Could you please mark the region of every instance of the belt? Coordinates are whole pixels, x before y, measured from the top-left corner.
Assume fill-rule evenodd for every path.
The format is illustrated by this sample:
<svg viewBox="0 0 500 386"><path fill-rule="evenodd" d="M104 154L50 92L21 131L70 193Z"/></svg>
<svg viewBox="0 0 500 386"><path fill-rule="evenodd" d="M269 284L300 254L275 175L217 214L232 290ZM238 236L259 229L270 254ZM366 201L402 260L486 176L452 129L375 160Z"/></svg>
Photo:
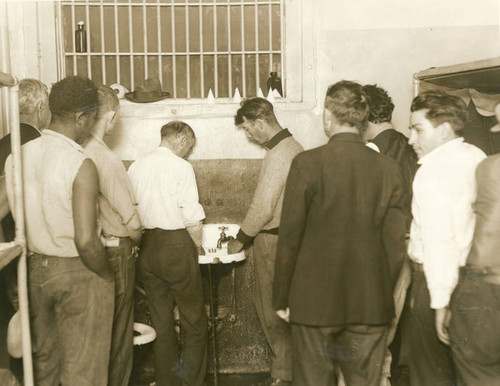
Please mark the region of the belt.
<svg viewBox="0 0 500 386"><path fill-rule="evenodd" d="M423 265L423 264L415 262L416 261L410 260L410 263L412 272L417 272L422 273L424 272Z"/></svg>
<svg viewBox="0 0 500 386"><path fill-rule="evenodd" d="M101 235L101 241L104 247L119 247L122 243L124 241L130 237L119 237L115 236Z"/></svg>
<svg viewBox="0 0 500 386"><path fill-rule="evenodd" d="M273 229L268 229L262 230L258 233L270 234L274 235L278 235L279 233L279 228L271 228Z"/></svg>
<svg viewBox="0 0 500 386"><path fill-rule="evenodd" d="M491 267L469 266L460 267L460 274L462 278L466 278L474 280L479 280L485 283L496 285L500 285L500 267Z"/></svg>

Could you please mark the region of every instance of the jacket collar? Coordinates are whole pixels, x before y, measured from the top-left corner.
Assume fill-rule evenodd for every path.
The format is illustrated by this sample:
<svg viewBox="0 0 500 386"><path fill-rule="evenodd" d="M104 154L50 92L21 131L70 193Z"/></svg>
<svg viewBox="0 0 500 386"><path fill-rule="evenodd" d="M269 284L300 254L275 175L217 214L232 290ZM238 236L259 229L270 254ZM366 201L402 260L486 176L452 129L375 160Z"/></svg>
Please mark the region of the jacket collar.
<svg viewBox="0 0 500 386"><path fill-rule="evenodd" d="M270 150L280 143L280 142L286 138L290 137L293 135L287 130L289 129L283 129L273 137L265 144L265 149Z"/></svg>
<svg viewBox="0 0 500 386"><path fill-rule="evenodd" d="M337 133L339 134L335 134L330 138L329 143L340 142L357 142L363 144L364 144L363 140L362 140L360 135L355 133Z"/></svg>

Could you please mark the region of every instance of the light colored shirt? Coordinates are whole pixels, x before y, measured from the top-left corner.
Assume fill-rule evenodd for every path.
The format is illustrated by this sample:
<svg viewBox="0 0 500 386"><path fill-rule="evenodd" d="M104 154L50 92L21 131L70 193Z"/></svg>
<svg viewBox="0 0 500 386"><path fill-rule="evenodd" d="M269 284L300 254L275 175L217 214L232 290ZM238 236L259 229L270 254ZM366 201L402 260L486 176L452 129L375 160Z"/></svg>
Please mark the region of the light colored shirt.
<svg viewBox="0 0 500 386"><path fill-rule="evenodd" d="M126 169L119 157L113 153L101 139L93 135L85 146L84 152L94 161L98 172L99 180L99 193L98 197L99 209L99 220L103 234L109 236L128 237L127 226L137 213L134 195Z"/></svg>
<svg viewBox="0 0 500 386"><path fill-rule="evenodd" d="M83 148L75 142L62 134L46 129L39 138L33 140L22 146L23 179L27 245L30 251L46 255L65 257L77 257L78 253L74 241L74 228L72 202L73 182L83 162L87 158L83 152ZM8 197L11 208L15 207L13 190L12 157L8 156L5 169Z"/></svg>
<svg viewBox="0 0 500 386"><path fill-rule="evenodd" d="M438 147L419 160L420 167L417 171L413 184L412 214L413 218L410 234L409 255L412 260L423 265L431 300L431 308L438 309L448 305L452 293L457 283L459 267L464 265L471 246L475 222L473 206L476 196L475 172L478 164L487 156L478 148L464 142L462 138L457 138Z"/></svg>
<svg viewBox="0 0 500 386"><path fill-rule="evenodd" d="M500 153L489 157L480 163L476 171L477 191L477 198L475 203L476 217L476 223L472 245L467 261L467 265L482 267L500 267L500 239L499 235L500 225Z"/></svg>
<svg viewBox="0 0 500 386"><path fill-rule="evenodd" d="M148 229L160 228L167 230L183 229L196 224L205 218L205 214L203 208L200 204L194 171L190 163L174 154L170 149L160 146L152 152L134 162L130 167L128 171L130 179L138 205L138 210L143 226Z"/></svg>
<svg viewBox="0 0 500 386"><path fill-rule="evenodd" d="M248 236L254 237L262 230L274 229L279 227L283 203L285 184L293 158L298 154L303 151L303 147L289 134L287 130L283 130L278 135L282 136L289 135L270 148L269 148L263 160L256 189L249 209L241 226L241 230Z"/></svg>

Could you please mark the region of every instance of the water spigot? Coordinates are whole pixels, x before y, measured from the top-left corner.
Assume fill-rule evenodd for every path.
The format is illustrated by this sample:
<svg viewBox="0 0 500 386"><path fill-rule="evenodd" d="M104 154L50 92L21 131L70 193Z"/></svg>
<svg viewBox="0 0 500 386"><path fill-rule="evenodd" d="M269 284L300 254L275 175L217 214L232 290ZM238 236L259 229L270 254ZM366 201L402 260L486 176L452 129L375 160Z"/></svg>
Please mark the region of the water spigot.
<svg viewBox="0 0 500 386"><path fill-rule="evenodd" d="M219 230L221 230L220 238L219 239L217 242L217 248L219 249L222 247L222 243L230 241L230 240L234 238L232 236L228 236L225 234L225 230L228 230L228 227L224 226L218 227Z"/></svg>

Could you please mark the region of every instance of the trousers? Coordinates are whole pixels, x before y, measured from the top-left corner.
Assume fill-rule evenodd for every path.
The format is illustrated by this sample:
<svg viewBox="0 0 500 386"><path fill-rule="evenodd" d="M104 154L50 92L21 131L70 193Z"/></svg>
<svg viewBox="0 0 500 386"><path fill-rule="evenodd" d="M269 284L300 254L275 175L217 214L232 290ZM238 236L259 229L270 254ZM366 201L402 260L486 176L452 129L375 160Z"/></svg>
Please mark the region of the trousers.
<svg viewBox="0 0 500 386"><path fill-rule="evenodd" d="M133 361L133 338L134 304L135 264L135 256L132 252L132 244L130 238L120 238L120 245L116 247L106 247L107 257L115 276L115 302L112 335L108 383L109 386L119 386L128 385L132 369Z"/></svg>
<svg viewBox="0 0 500 386"><path fill-rule="evenodd" d="M138 266L138 273L148 297L148 305L153 325L158 336L153 344L156 384L160 386L170 386L181 385L198 386L202 385L206 371L207 359L207 319L204 304L200 269L197 260L197 250L188 233L185 229L169 231L156 228L145 230L140 246ZM174 328L174 305L178 306L180 322L184 338L180 358L178 352L177 335Z"/></svg>
<svg viewBox="0 0 500 386"><path fill-rule="evenodd" d="M34 376L36 386L103 386L107 385L114 303L114 282L108 281L86 268L79 257L67 258L35 254L28 259L30 311L34 358Z"/></svg>
<svg viewBox="0 0 500 386"><path fill-rule="evenodd" d="M315 327L292 324L293 370L293 386L328 386L337 384L336 379L336 363L342 372L346 386L357 385L365 385L376 386L380 384L386 346L387 326L350 325L346 326Z"/></svg>
<svg viewBox="0 0 500 386"><path fill-rule="evenodd" d="M450 348L441 342L438 338L435 323L435 311L430 308L430 297L425 276L423 272L412 272L412 285L410 289L410 311L408 325L409 342L410 346L409 353L410 381L411 386L425 386L429 385L450 386L455 385L457 381L456 377Z"/></svg>
<svg viewBox="0 0 500 386"><path fill-rule="evenodd" d="M254 240L254 251L255 273L256 277L254 294L254 301L259 320L267 341L272 351L271 377L287 381L292 381L291 329L290 325L277 316L272 304L272 293L276 250L278 235L259 233Z"/></svg>
<svg viewBox="0 0 500 386"><path fill-rule="evenodd" d="M500 384L500 285L484 282L489 270L474 270L467 266L461 268L459 283L455 289L450 306L452 313L449 330L454 363L459 377L462 383L468 386L494 386Z"/></svg>

